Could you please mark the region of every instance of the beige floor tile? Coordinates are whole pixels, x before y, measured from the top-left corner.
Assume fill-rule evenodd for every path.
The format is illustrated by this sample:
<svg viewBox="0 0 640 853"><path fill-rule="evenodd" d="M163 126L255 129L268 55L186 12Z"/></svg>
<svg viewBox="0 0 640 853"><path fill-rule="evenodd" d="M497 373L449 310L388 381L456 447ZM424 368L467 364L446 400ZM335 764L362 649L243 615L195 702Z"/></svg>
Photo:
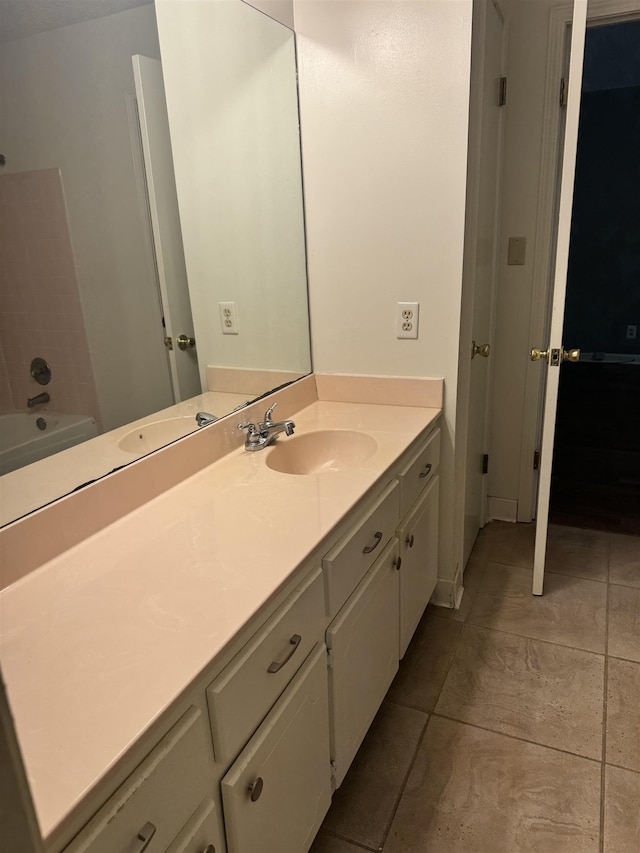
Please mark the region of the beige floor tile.
<svg viewBox="0 0 640 853"><path fill-rule="evenodd" d="M635 536L615 534L610 534L610 582L617 584L640 588L640 536Z"/></svg>
<svg viewBox="0 0 640 853"><path fill-rule="evenodd" d="M384 846L384 853L597 853L599 845L599 811L601 767L599 763L438 717L432 717Z"/></svg>
<svg viewBox="0 0 640 853"><path fill-rule="evenodd" d="M468 620L473 624L600 653L605 650L606 610L607 585L573 577L549 573L545 575L544 596L531 595L532 571L525 569L492 563L487 567L481 588L477 592Z"/></svg>
<svg viewBox="0 0 640 853"><path fill-rule="evenodd" d="M535 524L500 522L493 521L486 525L484 529L490 542L489 551L489 561L527 568L532 568L533 564L535 533Z"/></svg>
<svg viewBox="0 0 640 853"><path fill-rule="evenodd" d="M611 585L609 591L608 651L610 655L640 662L640 589Z"/></svg>
<svg viewBox="0 0 640 853"><path fill-rule="evenodd" d="M549 525L548 529L545 567L546 571L606 582L608 578L609 554L609 533L557 525Z"/></svg>
<svg viewBox="0 0 640 853"><path fill-rule="evenodd" d="M329 833L321 829L308 853L361 853L365 848L352 844Z"/></svg>
<svg viewBox="0 0 640 853"><path fill-rule="evenodd" d="M460 642L436 707L436 713L497 731L599 760L602 754L602 739L604 672L604 656L465 624Z"/></svg>
<svg viewBox="0 0 640 853"><path fill-rule="evenodd" d="M608 664L608 682L606 756L606 762L640 772L640 664L610 657Z"/></svg>
<svg viewBox="0 0 640 853"><path fill-rule="evenodd" d="M393 814L395 806L428 718L425 713L385 702L378 713L342 785L335 793L332 804L323 824L323 828L353 842L376 848L382 844Z"/></svg>
<svg viewBox="0 0 640 853"><path fill-rule="evenodd" d="M605 781L604 853L638 853L640 849L640 774L607 765Z"/></svg>
<svg viewBox="0 0 640 853"><path fill-rule="evenodd" d="M443 619L431 614L425 614L417 629L404 657L400 664L398 673L387 695L392 702L426 711L433 710L453 656L462 628L462 624L448 619Z"/></svg>

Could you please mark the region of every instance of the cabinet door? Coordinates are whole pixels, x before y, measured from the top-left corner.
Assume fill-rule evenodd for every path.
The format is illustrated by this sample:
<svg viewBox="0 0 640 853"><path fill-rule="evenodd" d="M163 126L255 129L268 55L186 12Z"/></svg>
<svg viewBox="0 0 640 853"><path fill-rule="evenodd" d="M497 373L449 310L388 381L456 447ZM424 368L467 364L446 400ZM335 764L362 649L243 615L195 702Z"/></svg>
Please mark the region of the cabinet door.
<svg viewBox="0 0 640 853"><path fill-rule="evenodd" d="M397 536L400 541L401 567L399 572L400 590L400 657L403 657L437 583L438 563L438 520L439 498L439 478L436 477L398 530Z"/></svg>
<svg viewBox="0 0 640 853"><path fill-rule="evenodd" d="M340 785L398 669L399 630L398 619L399 605L397 560L399 553L398 540L393 538L327 630L327 645L331 652L331 665L329 676L332 757L335 763L336 787Z"/></svg>
<svg viewBox="0 0 640 853"><path fill-rule="evenodd" d="M307 853L330 804L331 795L326 650L322 644L311 656L288 687L222 781L222 796L229 853Z"/></svg>

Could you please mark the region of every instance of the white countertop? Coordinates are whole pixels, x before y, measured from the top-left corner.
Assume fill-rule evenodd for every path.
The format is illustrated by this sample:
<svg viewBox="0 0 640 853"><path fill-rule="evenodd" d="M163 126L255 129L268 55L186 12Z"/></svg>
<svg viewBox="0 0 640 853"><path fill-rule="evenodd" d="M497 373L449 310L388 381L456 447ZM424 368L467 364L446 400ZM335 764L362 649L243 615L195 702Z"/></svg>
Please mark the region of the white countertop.
<svg viewBox="0 0 640 853"><path fill-rule="evenodd" d="M2 669L42 833L46 838L142 734L218 656L255 613L263 607L346 514L410 444L439 415L440 409L318 402L295 414L296 434L323 429L351 429L369 433L379 445L373 456L357 467L314 475L294 476L271 471L264 462L271 449L252 453L236 450L0 592L0 646Z"/></svg>

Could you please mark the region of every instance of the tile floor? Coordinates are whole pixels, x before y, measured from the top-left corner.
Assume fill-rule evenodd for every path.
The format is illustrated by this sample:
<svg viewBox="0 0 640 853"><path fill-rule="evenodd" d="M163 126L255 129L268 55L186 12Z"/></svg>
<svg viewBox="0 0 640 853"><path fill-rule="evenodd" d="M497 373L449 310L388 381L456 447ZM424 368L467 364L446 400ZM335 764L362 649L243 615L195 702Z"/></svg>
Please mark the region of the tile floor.
<svg viewBox="0 0 640 853"><path fill-rule="evenodd" d="M640 853L640 537L551 526L544 597L531 596L534 526L491 522L481 531L465 574L465 593L460 611L428 607L395 680L323 824L310 853L584 853Z"/></svg>

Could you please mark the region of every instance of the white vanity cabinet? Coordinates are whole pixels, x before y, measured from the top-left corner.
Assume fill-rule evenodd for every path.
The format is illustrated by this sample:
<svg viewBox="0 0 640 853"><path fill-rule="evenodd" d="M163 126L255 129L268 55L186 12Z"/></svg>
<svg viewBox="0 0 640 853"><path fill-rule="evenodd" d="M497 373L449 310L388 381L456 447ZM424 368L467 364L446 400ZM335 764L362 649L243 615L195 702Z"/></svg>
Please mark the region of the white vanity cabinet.
<svg viewBox="0 0 640 853"><path fill-rule="evenodd" d="M191 707L169 731L147 757L99 811L77 837L66 849L67 853L165 853L181 830L190 823L192 818L211 790L210 748L204 715L197 707ZM215 853L224 853L223 836L213 803L209 803L202 838L206 843L198 853L213 845ZM190 853L195 848L188 846L176 849Z"/></svg>
<svg viewBox="0 0 640 853"><path fill-rule="evenodd" d="M331 789L326 651L321 644L300 670L222 781L222 795L229 853L255 853L271 851L279 853L307 853L330 805Z"/></svg>
<svg viewBox="0 0 640 853"><path fill-rule="evenodd" d="M394 537L386 546L366 576L327 630L327 647L329 651L329 687L331 727L331 749L336 788L340 785L398 669L399 628L398 623L398 561L399 551L398 542Z"/></svg>
<svg viewBox="0 0 640 853"><path fill-rule="evenodd" d="M385 696L435 586L438 572L439 428L413 443L308 555L306 564L296 567L259 616L251 618L218 657L179 698L164 729L159 718L157 743L145 758L141 740L128 756L134 770L65 849L63 853L307 853L330 805L332 793L341 784Z"/></svg>
<svg viewBox="0 0 640 853"><path fill-rule="evenodd" d="M403 657L437 584L438 558L439 478L437 474L399 526L396 534L400 544L400 555L401 561L399 573L400 621L399 638L400 642L399 657Z"/></svg>
<svg viewBox="0 0 640 853"><path fill-rule="evenodd" d="M400 490L401 521L396 532L400 545L400 569L399 573L400 591L400 636L399 657L403 657L411 639L436 586L438 571L439 479L438 474L440 453L441 433L438 427L429 434L425 440L401 463L399 472Z"/></svg>

